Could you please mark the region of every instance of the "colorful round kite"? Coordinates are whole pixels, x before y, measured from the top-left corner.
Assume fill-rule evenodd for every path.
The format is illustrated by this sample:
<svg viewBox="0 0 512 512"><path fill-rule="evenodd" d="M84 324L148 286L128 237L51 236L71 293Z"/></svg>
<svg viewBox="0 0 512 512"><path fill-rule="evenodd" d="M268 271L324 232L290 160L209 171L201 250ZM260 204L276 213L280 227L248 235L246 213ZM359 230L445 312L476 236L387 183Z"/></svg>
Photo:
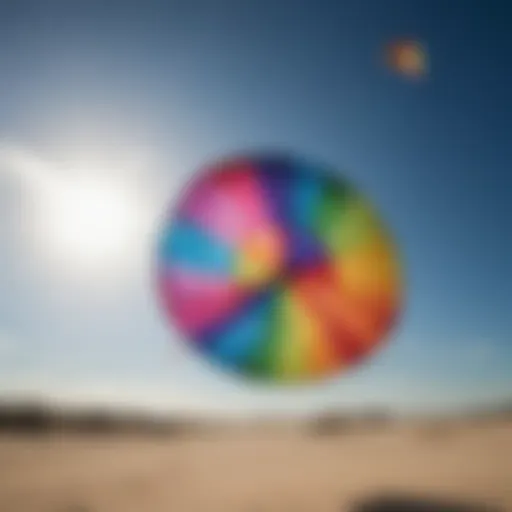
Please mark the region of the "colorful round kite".
<svg viewBox="0 0 512 512"><path fill-rule="evenodd" d="M401 295L400 276L395 248L386 230L370 205L352 186L339 177L314 164L288 157L264 155L224 160L201 173L185 191L175 211L167 217L158 250L157 280L160 299L166 313L193 346L215 364L255 379L283 382L299 382L331 376L361 361L377 347L394 324L400 305Z"/></svg>
<svg viewBox="0 0 512 512"><path fill-rule="evenodd" d="M391 70L405 77L416 79L425 77L428 73L428 54L425 46L418 41L410 40L396 41L388 45L386 49L386 61Z"/></svg>

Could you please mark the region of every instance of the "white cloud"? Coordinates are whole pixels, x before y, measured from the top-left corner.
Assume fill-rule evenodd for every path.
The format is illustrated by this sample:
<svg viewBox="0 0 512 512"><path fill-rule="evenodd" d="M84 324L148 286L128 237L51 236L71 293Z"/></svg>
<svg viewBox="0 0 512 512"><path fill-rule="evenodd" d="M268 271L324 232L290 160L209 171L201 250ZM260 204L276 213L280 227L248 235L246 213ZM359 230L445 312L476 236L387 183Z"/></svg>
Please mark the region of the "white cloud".
<svg viewBox="0 0 512 512"><path fill-rule="evenodd" d="M37 190L51 186L52 174L45 162L26 148L24 148L9 141L4 140L0 142L0 171L6 176L21 181L22 185Z"/></svg>

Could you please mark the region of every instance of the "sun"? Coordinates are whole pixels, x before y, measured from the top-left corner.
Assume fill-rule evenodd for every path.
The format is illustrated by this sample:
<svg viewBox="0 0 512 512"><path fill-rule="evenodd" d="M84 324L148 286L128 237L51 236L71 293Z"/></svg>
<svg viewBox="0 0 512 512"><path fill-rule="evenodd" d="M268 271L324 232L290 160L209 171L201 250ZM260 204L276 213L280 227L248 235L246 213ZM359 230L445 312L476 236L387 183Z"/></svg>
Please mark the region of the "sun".
<svg viewBox="0 0 512 512"><path fill-rule="evenodd" d="M40 243L46 250L47 254L62 264L83 269L112 269L123 264L133 251L136 244L140 218L140 209L135 196L123 183L96 176L83 176L56 183L44 194L44 203L40 213Z"/></svg>

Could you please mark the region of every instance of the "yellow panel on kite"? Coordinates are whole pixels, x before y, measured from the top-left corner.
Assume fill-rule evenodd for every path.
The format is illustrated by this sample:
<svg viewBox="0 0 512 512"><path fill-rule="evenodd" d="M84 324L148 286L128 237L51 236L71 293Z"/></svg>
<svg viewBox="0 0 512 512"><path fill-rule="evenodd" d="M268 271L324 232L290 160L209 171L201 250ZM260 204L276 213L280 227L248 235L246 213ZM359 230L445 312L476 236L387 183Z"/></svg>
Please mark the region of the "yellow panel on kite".
<svg viewBox="0 0 512 512"><path fill-rule="evenodd" d="M242 286L249 287L253 287L260 286L268 282L278 274L282 266L284 257L282 237L278 231L270 228L254 233L249 233L249 235L242 245L237 256L235 274L237 282Z"/></svg>

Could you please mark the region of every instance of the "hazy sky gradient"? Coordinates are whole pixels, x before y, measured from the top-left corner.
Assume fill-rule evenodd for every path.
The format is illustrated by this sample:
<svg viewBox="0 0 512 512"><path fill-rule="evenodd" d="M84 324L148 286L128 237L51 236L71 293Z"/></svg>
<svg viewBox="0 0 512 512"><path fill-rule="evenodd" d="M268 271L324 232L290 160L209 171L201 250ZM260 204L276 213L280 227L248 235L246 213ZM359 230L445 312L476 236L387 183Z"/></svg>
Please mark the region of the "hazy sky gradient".
<svg viewBox="0 0 512 512"><path fill-rule="evenodd" d="M402 407L444 406L497 399L512 396L512 256L510 187L512 116L510 56L512 13L506 2L440 0L394 1L185 1L139 2L137 9L124 2L13 1L0 7L0 153L0 392L31 390L72 398L91 396L180 407L218 408L242 411L273 410L305 411L326 405L384 403ZM407 302L402 321L389 344L372 362L333 383L299 390L252 389L210 369L185 351L158 311L151 283L152 243L164 208L198 167L210 159L246 148L285 148L338 167L375 202L398 238L406 265ZM30 243L34 216L30 177L23 178L11 156L12 150L65 170L78 167L122 173L122 181L149 198L148 222L127 260L135 262L122 280L103 275L80 282L43 261ZM412 83L388 72L380 60L385 43L401 37L414 37L429 45L432 75L423 83Z"/></svg>

